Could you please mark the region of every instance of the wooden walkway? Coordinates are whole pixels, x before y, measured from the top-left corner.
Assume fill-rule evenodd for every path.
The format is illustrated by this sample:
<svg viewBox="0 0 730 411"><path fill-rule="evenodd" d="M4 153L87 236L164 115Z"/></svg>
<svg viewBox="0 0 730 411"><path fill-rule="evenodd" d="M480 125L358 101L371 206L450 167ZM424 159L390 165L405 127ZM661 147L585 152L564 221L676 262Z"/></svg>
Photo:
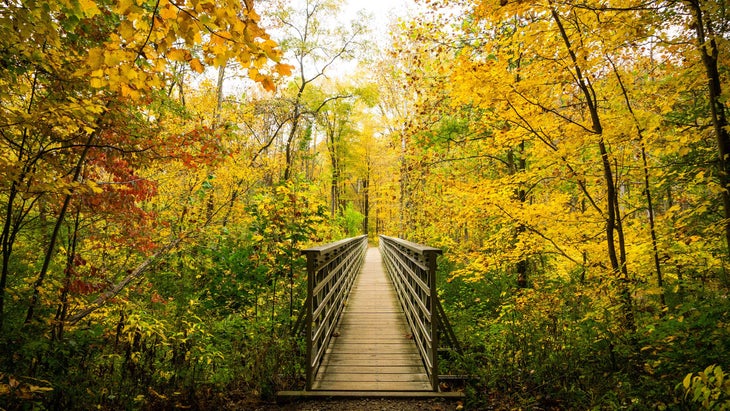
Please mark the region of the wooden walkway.
<svg viewBox="0 0 730 411"><path fill-rule="evenodd" d="M353 287L339 323L318 373L312 385L312 390L323 391L391 391L404 392L433 391L416 346L409 333L405 317L402 311L394 289L384 269L379 248L368 248L363 268Z"/></svg>

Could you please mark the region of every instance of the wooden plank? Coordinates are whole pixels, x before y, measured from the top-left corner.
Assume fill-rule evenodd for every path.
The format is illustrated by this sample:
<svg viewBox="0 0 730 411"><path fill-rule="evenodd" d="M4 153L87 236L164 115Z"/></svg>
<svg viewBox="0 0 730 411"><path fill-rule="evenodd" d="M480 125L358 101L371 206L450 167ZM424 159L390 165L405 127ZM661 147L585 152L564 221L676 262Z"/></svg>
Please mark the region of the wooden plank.
<svg viewBox="0 0 730 411"><path fill-rule="evenodd" d="M403 351L408 349L412 349L413 341L409 340L380 339L366 340L361 340L354 338L347 340L339 340L333 343L330 351L335 352L338 350L352 351L379 349L375 352L388 351L394 349L399 351Z"/></svg>
<svg viewBox="0 0 730 411"><path fill-rule="evenodd" d="M357 326L358 329L364 326L371 325L372 332L376 334L381 330L385 331L392 329L405 333L407 329L407 324L406 320L393 316L387 317L374 315L370 317L351 318L341 322L341 328L345 329L353 325ZM366 332L357 331L362 336L367 336Z"/></svg>
<svg viewBox="0 0 730 411"><path fill-rule="evenodd" d="M382 392L416 392L431 391L432 387L415 344L410 335L405 317L401 309L394 290L384 271L381 254L376 247L368 250L363 268L354 285L337 328L328 348L319 371L312 386L314 390L331 391Z"/></svg>
<svg viewBox="0 0 730 411"><path fill-rule="evenodd" d="M334 382L322 382L316 381L313 385L313 390L340 391L415 391L430 391L431 387L429 383L415 382L399 382L401 383L371 381L372 382L350 382L346 381Z"/></svg>
<svg viewBox="0 0 730 411"><path fill-rule="evenodd" d="M404 363L408 362L414 364L421 360L419 353L410 353L406 354L400 353L330 353L328 356L328 360L332 362L356 361L360 362L367 361L381 360L394 362L398 361Z"/></svg>
<svg viewBox="0 0 730 411"><path fill-rule="evenodd" d="M339 373L327 372L322 380L318 380L322 383L329 381L330 382L384 382L424 382L428 383L428 378L423 374L412 374L408 373L404 374L400 373L355 373L345 372Z"/></svg>
<svg viewBox="0 0 730 411"><path fill-rule="evenodd" d="M329 356L327 365L369 365L375 367L391 364L396 365L407 365L420 366L422 360L421 360L419 355L404 354L374 355L367 356L363 355L354 356L352 355L340 355Z"/></svg>
<svg viewBox="0 0 730 411"><path fill-rule="evenodd" d="M396 333L384 333L370 334L363 336L358 334L358 327L353 327L350 333L341 334L338 338L332 338L332 346L341 345L360 344L364 345L369 344L368 341L374 341L383 344L412 344L413 342L412 338L406 338L402 332ZM359 327L359 329L366 329L369 327Z"/></svg>
<svg viewBox="0 0 730 411"><path fill-rule="evenodd" d="M389 331L396 331L402 335L407 334L407 324L405 321L398 319L394 321L386 321L386 319L380 318L381 319L374 318L366 319L353 319L342 322L338 333L342 335L342 331L348 331L348 328L357 328L357 334L364 337L370 334L376 335L382 332L386 333ZM363 330L366 326L370 330Z"/></svg>
<svg viewBox="0 0 730 411"><path fill-rule="evenodd" d="M392 348L402 351L407 348L414 349L414 342L410 339L405 339L398 336L389 337L385 336L361 339L354 336L351 337L340 339L331 343L330 348L330 352L335 352L338 350L345 350L349 351L354 350L362 350L371 351L376 348L379 351L387 351ZM418 352L417 350L413 350L414 354Z"/></svg>
<svg viewBox="0 0 730 411"><path fill-rule="evenodd" d="M402 343L376 342L378 341L368 344L345 344L341 343L335 344L328 352L331 354L355 354L360 353L367 354L371 353L412 354L417 354L418 352L414 350L413 351L412 342Z"/></svg>
<svg viewBox="0 0 730 411"><path fill-rule="evenodd" d="M384 362L379 365L375 365L368 363L353 364L331 363L327 366L327 372L330 373L343 374L347 373L354 374L372 374L373 372L377 374L418 374L423 372L423 366L413 366L412 362L404 364L394 364L391 362Z"/></svg>
<svg viewBox="0 0 730 411"><path fill-rule="evenodd" d="M381 367L412 367L421 370L423 366L416 366L415 358L404 358L400 357L396 359L382 358L355 359L351 358L331 358L328 364L327 368L338 367L348 367L355 368L363 366L376 368Z"/></svg>

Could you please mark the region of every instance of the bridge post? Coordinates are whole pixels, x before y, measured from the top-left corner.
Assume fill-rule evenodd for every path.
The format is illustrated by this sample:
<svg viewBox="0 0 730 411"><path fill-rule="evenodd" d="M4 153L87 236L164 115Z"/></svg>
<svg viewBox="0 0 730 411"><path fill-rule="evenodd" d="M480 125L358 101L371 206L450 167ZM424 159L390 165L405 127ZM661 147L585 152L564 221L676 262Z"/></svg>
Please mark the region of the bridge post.
<svg viewBox="0 0 730 411"><path fill-rule="evenodd" d="M439 317L436 313L436 305L438 297L436 284L437 256L443 252L439 249L424 249L424 258L428 268L428 285L430 292L429 304L428 306L431 316L431 341L432 345L431 354L431 361L433 369L430 375L431 383L434 391L439 391L439 366L438 362L439 336Z"/></svg>
<svg viewBox="0 0 730 411"><path fill-rule="evenodd" d="M314 285L316 273L316 268L318 263L317 259L318 253L311 249L301 251L306 255L307 261L307 297L305 303L306 338L306 389L307 391L311 390L314 374L313 376L312 357L312 338L311 340L313 324L313 305L312 290L314 289Z"/></svg>

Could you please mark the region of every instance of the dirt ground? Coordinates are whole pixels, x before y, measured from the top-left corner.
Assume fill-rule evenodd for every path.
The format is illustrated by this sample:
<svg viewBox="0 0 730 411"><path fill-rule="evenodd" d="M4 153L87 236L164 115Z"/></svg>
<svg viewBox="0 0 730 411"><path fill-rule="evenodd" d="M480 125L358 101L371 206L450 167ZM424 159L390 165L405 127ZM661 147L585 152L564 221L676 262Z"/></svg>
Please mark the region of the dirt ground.
<svg viewBox="0 0 730 411"><path fill-rule="evenodd" d="M458 411L464 409L461 402L456 400L430 399L413 400L387 399L332 399L330 400L309 400L301 401L285 404L259 404L255 411Z"/></svg>

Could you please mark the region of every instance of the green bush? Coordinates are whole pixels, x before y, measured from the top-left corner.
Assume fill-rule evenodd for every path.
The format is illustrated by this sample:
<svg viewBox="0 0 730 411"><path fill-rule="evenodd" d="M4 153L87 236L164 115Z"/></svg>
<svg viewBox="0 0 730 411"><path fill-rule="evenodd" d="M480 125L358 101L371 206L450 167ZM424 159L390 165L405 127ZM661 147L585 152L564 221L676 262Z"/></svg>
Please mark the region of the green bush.
<svg viewBox="0 0 730 411"><path fill-rule="evenodd" d="M730 377L724 372L720 366L712 364L704 369L706 370L700 372L687 374L682 383L677 387L684 390L684 399L695 405L701 406L702 409L709 410L730 410Z"/></svg>

